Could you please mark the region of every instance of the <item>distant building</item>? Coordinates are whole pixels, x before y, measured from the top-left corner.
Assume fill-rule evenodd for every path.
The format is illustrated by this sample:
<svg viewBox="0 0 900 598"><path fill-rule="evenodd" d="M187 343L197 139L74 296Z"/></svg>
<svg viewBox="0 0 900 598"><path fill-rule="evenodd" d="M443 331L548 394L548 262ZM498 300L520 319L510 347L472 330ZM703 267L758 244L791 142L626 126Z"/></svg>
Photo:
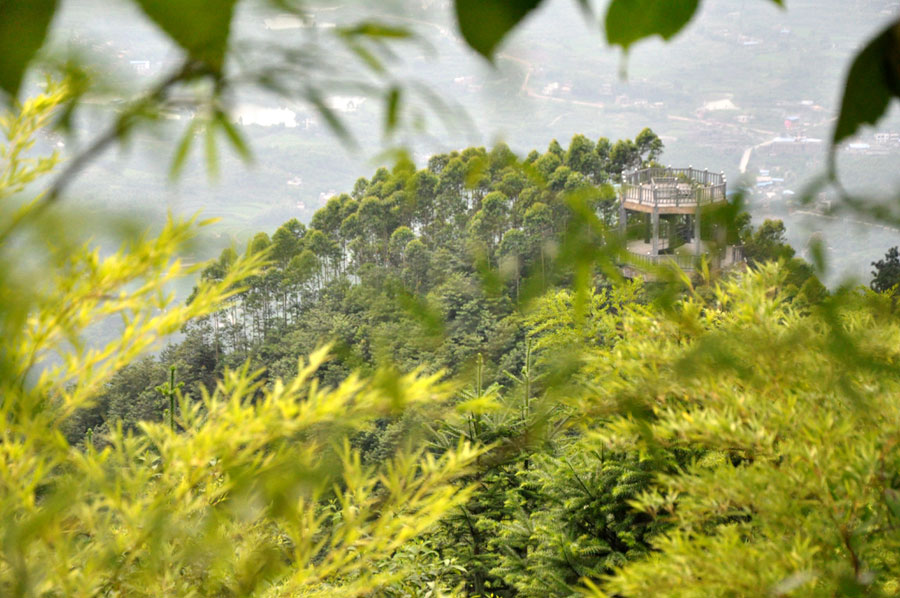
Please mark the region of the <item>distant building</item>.
<svg viewBox="0 0 900 598"><path fill-rule="evenodd" d="M348 113L355 112L366 102L367 98L363 96L333 96L327 99L326 103L328 107L339 112Z"/></svg>
<svg viewBox="0 0 900 598"><path fill-rule="evenodd" d="M812 138L801 136L782 136L776 138L768 145L764 149L769 155L790 154L800 154L812 151L822 147L822 140L817 138Z"/></svg>
<svg viewBox="0 0 900 598"><path fill-rule="evenodd" d="M242 104L235 110L234 115L237 122L242 125L255 125L267 127L274 126L283 126L289 128L293 128L298 126L295 112L285 108L272 108L249 104Z"/></svg>
<svg viewBox="0 0 900 598"><path fill-rule="evenodd" d="M267 30L274 31L287 30L303 28L310 28L315 26L315 16L310 14L306 15L285 14L281 14L271 18L264 19L264 26Z"/></svg>
<svg viewBox="0 0 900 598"><path fill-rule="evenodd" d="M725 111L738 110L738 106L733 103L731 99L724 99L706 102L701 109L707 112L716 111Z"/></svg>
<svg viewBox="0 0 900 598"><path fill-rule="evenodd" d="M814 211L820 214L830 214L832 210L832 201L820 195L817 199L813 207Z"/></svg>
<svg viewBox="0 0 900 598"><path fill-rule="evenodd" d="M129 63L132 68L140 75L148 75L151 70L151 66L150 61L146 60L130 60Z"/></svg>
<svg viewBox="0 0 900 598"><path fill-rule="evenodd" d="M543 95L551 95L560 88L559 82L551 82L543 87L542 92Z"/></svg>

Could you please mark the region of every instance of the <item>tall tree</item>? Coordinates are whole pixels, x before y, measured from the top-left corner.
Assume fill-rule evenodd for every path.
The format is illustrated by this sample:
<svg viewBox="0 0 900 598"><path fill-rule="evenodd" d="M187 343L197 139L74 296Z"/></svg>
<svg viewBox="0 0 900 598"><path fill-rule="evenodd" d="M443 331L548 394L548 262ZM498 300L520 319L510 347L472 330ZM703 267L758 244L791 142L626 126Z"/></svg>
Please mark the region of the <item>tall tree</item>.
<svg viewBox="0 0 900 598"><path fill-rule="evenodd" d="M871 288L878 292L884 292L893 289L900 281L900 253L897 246L889 249L883 258L871 264L875 268L872 272L873 279L870 284Z"/></svg>
<svg viewBox="0 0 900 598"><path fill-rule="evenodd" d="M576 134L570 142L565 158L565 165L571 169L591 178L595 182L601 182L602 177L601 158L597 153L595 144L582 134Z"/></svg>

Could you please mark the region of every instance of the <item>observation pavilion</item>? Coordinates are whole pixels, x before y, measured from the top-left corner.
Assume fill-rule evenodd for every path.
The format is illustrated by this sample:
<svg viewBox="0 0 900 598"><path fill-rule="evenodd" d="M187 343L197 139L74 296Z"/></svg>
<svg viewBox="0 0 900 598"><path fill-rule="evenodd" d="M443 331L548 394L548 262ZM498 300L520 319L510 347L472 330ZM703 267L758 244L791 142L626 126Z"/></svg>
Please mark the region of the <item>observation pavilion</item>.
<svg viewBox="0 0 900 598"><path fill-rule="evenodd" d="M723 173L715 173L691 168L654 167L624 172L619 194L619 228L635 267L658 265L671 260L684 270L696 270L702 256L706 255L712 268L724 268L743 261L742 246L725 246L724 229L710 222L703 223L703 213L726 203L726 179Z"/></svg>

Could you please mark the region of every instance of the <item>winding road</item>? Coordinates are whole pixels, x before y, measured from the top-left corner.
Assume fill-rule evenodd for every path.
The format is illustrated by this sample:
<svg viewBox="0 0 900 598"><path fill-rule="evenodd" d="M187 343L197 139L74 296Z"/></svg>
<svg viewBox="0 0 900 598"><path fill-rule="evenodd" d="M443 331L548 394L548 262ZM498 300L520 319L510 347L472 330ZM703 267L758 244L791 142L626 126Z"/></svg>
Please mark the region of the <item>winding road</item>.
<svg viewBox="0 0 900 598"><path fill-rule="evenodd" d="M534 64L522 58L511 55L507 53L500 53L496 57L518 63L526 67L527 71L519 91L528 97L580 106L584 106L599 109L604 108L604 104L600 102L593 102L569 99L540 93L534 90L529 86L531 75L535 68Z"/></svg>

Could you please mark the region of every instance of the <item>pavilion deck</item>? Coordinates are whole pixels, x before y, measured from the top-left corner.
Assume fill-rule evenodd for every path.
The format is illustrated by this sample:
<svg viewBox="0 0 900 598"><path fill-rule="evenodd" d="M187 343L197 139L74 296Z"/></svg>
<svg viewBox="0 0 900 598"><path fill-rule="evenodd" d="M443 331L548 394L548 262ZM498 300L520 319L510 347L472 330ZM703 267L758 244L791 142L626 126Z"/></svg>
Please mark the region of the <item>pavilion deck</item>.
<svg viewBox="0 0 900 598"><path fill-rule="evenodd" d="M725 201L726 197L726 182L723 174L689 168L649 168L625 173L619 194L626 210L639 212L667 214L690 214L695 212L699 206Z"/></svg>
<svg viewBox="0 0 900 598"><path fill-rule="evenodd" d="M641 240L628 241L626 248L630 258L635 266L650 267L673 263L683 270L690 271L698 269L700 257L705 255L711 267L717 269L726 268L744 262L743 247L733 245L727 246L716 251L703 241L702 246L701 256L695 255L693 243L684 245L672 253L663 253L653 256L652 251L652 244ZM659 247L659 251L667 251L664 243Z"/></svg>

